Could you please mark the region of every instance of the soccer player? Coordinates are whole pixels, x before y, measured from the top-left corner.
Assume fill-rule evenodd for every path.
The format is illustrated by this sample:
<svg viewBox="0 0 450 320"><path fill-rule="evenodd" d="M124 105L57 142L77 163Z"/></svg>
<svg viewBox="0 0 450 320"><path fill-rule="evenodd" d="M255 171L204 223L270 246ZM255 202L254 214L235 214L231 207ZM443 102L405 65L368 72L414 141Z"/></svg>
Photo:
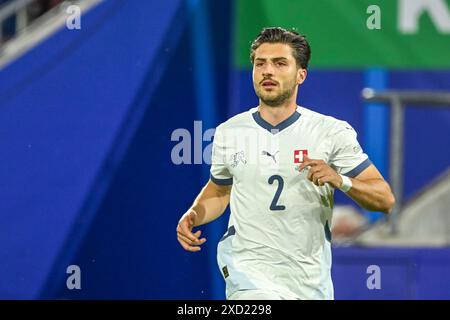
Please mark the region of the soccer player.
<svg viewBox="0 0 450 320"><path fill-rule="evenodd" d="M306 79L308 63L310 58L310 46L303 35L280 28L264 28L251 46L251 59L253 66L253 85L259 100L259 106L235 116L217 127L213 144L211 174L210 179L187 211L180 219L177 228L177 238L183 248L196 253L207 239L201 237L201 231L192 232L193 227L204 225L218 218L230 204L231 213L228 228L218 245L218 264L226 283L226 299L334 299L331 275L331 226L334 190L343 191L364 209L389 213L396 202L388 184L360 147L355 130L346 122L318 113L296 104L298 88Z"/></svg>

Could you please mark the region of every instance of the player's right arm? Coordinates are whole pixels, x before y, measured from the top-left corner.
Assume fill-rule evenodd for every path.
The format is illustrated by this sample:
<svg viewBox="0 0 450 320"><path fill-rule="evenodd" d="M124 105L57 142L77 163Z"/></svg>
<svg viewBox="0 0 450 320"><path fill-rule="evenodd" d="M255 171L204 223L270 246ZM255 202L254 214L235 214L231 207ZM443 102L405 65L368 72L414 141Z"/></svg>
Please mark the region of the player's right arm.
<svg viewBox="0 0 450 320"><path fill-rule="evenodd" d="M200 246L207 240L204 238L200 238L201 232L200 230L194 233L192 231L193 227L199 226L210 222L221 216L227 207L230 201L231 185L219 185L210 180L202 189L192 205L181 218L178 223L177 229L177 239L183 248L188 251L195 252L200 250Z"/></svg>

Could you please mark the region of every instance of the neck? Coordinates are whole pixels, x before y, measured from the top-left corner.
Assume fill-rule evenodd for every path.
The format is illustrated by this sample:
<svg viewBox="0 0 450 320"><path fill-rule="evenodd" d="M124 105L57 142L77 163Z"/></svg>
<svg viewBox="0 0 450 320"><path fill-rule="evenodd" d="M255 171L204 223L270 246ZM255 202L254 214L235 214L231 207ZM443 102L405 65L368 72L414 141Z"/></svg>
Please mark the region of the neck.
<svg viewBox="0 0 450 320"><path fill-rule="evenodd" d="M293 97L289 99L282 104L277 106L269 106L265 104L260 100L259 104L258 109L262 118L273 126L277 125L285 120L294 113L297 107L297 106L294 94Z"/></svg>

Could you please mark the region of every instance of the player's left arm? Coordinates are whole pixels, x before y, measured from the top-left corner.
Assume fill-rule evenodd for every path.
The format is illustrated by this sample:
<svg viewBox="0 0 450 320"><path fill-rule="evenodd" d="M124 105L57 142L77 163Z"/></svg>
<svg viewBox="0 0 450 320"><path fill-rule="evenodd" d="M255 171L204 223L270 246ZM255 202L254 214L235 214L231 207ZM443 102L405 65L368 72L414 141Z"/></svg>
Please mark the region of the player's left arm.
<svg viewBox="0 0 450 320"><path fill-rule="evenodd" d="M364 170L355 177L350 179L352 183L352 187L346 194L350 197L362 207L371 211L378 211L386 213L390 213L395 203L395 198L388 183L384 179L375 166L371 164ZM310 159L306 155L304 161L299 168L300 171L307 167L310 167L307 178L313 183L318 186L323 186L326 182L338 189L342 186L343 180L341 176L323 160Z"/></svg>

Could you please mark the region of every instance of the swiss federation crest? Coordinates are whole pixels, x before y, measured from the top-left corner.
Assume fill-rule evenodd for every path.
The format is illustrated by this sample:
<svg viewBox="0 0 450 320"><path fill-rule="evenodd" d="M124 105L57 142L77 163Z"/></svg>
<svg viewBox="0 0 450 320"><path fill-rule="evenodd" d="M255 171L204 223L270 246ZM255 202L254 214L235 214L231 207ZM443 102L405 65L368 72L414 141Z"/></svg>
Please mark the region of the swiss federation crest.
<svg viewBox="0 0 450 320"><path fill-rule="evenodd" d="M304 157L308 155L308 150L306 149L300 149L298 150L294 150L294 158L295 170L297 170L304 161Z"/></svg>
<svg viewBox="0 0 450 320"><path fill-rule="evenodd" d="M246 164L247 162L247 160L245 158L244 151L241 151L231 155L230 159L231 165L231 167L235 168L239 163Z"/></svg>

